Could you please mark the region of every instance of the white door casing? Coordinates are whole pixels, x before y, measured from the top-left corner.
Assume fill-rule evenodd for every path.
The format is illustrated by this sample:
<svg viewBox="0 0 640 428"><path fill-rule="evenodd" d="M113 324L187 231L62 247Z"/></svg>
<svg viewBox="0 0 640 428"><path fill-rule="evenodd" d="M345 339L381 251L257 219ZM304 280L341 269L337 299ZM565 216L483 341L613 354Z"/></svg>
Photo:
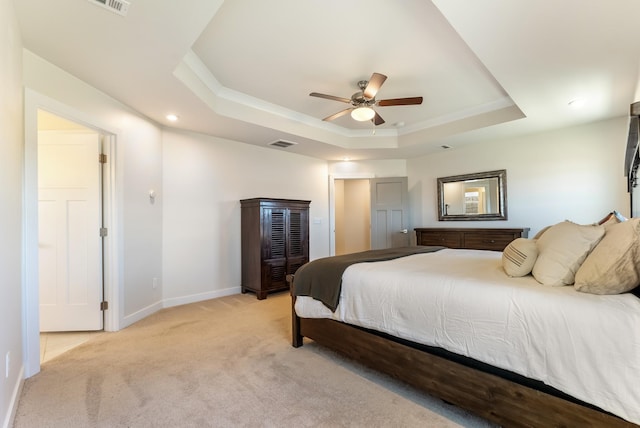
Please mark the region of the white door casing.
<svg viewBox="0 0 640 428"><path fill-rule="evenodd" d="M102 223L101 184L101 168L98 159L100 151L100 134L93 132L66 132L44 131L38 133L38 195L40 327L40 331L76 331L99 330L103 329L103 315L100 307L103 291L102 280L102 239L99 233Z"/></svg>
<svg viewBox="0 0 640 428"><path fill-rule="evenodd" d="M408 182L407 177L393 177L389 178L374 178L370 180L371 188L371 249L382 249L409 246L408 219L409 206L408 195Z"/></svg>

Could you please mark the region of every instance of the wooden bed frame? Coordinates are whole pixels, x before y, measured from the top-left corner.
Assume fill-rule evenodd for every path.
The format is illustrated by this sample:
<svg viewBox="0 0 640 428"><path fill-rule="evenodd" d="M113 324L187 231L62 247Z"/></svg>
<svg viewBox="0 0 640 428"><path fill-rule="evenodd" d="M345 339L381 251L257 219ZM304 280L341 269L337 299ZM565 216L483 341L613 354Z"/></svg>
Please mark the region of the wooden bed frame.
<svg viewBox="0 0 640 428"><path fill-rule="evenodd" d="M329 319L299 318L292 307L292 346L302 347L304 336L345 356L376 370L390 375L420 390L506 427L639 427L634 424L568 397L561 397L562 393L555 394L551 391L544 391L498 374L453 359L449 356L438 355L425 346ZM292 305L295 304L295 296L292 296Z"/></svg>

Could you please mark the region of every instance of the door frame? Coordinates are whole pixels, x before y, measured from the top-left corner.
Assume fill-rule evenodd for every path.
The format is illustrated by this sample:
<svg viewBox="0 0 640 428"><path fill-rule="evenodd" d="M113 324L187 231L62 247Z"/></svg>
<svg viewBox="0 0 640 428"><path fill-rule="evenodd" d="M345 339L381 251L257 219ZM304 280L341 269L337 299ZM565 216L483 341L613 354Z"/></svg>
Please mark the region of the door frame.
<svg viewBox="0 0 640 428"><path fill-rule="evenodd" d="M329 238L330 248L330 256L335 256L335 244L336 236L335 238L336 218L335 211L336 207L335 196L335 180L361 179L365 179L369 180L375 178L375 174L369 173L338 173L329 175Z"/></svg>
<svg viewBox="0 0 640 428"><path fill-rule="evenodd" d="M104 331L117 331L120 326L122 304L119 299L123 294L121 289L122 283L120 271L122 251L118 251L121 233L118 218L119 206L116 194L116 143L122 131L113 128L97 117L84 113L30 89L25 87L24 98L24 178L23 211L24 215L23 236L23 277L22 284L23 318L23 357L26 379L40 372L39 283L38 238L38 177L37 172L38 141L37 110L42 109L96 131L103 135L103 153L107 154L109 160L103 170L103 225L110 232L103 242L104 300L109 301L109 307L104 314Z"/></svg>

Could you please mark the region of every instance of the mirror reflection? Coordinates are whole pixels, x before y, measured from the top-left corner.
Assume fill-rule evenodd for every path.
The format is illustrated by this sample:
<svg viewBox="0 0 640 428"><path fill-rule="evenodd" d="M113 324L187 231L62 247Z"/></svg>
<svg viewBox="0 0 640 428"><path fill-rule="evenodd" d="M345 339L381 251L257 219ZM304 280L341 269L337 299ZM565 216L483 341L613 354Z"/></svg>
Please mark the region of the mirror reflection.
<svg viewBox="0 0 640 428"><path fill-rule="evenodd" d="M438 193L439 221L452 220L506 220L506 170L499 170L485 172L438 178Z"/></svg>

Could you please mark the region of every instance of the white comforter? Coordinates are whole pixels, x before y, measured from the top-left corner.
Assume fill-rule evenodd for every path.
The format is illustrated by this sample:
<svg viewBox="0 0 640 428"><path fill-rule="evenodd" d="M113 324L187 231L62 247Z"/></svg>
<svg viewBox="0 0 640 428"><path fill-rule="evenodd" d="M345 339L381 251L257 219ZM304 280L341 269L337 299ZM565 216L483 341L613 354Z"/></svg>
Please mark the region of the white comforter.
<svg viewBox="0 0 640 428"><path fill-rule="evenodd" d="M344 272L339 306L334 314L320 302L308 297L298 297L295 307L298 316L310 318L329 318L383 332L412 341L445 349L541 381L579 399L602 408L632 422L640 424L640 299L632 295L598 296L577 292L571 287L550 287L539 284L532 277L510 278L501 270L501 252L445 249L434 253L420 254L383 262L355 264Z"/></svg>

